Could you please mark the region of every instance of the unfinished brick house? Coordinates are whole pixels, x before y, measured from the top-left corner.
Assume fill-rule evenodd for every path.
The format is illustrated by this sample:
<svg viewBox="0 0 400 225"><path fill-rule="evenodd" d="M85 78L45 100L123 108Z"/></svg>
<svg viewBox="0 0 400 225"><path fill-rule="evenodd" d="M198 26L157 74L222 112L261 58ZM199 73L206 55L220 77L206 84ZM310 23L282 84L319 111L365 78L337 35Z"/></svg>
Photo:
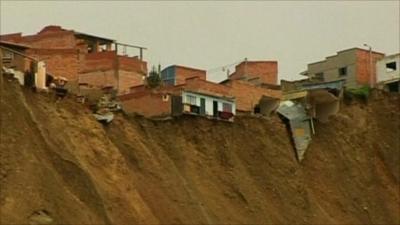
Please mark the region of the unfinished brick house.
<svg viewBox="0 0 400 225"><path fill-rule="evenodd" d="M136 113L148 117L159 117L178 116L184 114L191 114L226 120L233 120L233 117L236 113L236 107L235 98L229 95L229 87L211 82L205 80L197 77L193 77L186 80L183 84L175 85L176 86L168 85L154 89L150 89L143 85L131 88L131 93L119 96L123 109L126 113Z"/></svg>
<svg viewBox="0 0 400 225"><path fill-rule="evenodd" d="M374 86L376 83L376 62L384 57L384 53L357 48L352 48L337 52L337 54L332 56L326 57L325 60L308 64L307 70L301 74L307 76L311 79L324 82L328 82L338 80L345 79L345 87L350 88L357 88L365 85Z"/></svg>
<svg viewBox="0 0 400 225"><path fill-rule="evenodd" d="M59 26L47 26L35 35L23 35L20 33L1 35L0 39L4 41L28 45L31 47L27 52L28 55L39 59L45 61L48 73L54 76L61 76L66 77L72 90L80 83L90 87L99 88L111 86L120 93L127 91L132 86L143 84L143 78L147 73L147 64L142 58L142 53L143 47L120 44L111 39L65 29ZM119 54L118 49L122 45L125 47L135 47L140 49L140 56L131 57Z"/></svg>
<svg viewBox="0 0 400 225"><path fill-rule="evenodd" d="M206 80L206 71L204 70L189 67L178 65L171 65L161 71L161 79L164 85L177 85L184 84L186 80L190 78L197 77L203 80Z"/></svg>
<svg viewBox="0 0 400 225"><path fill-rule="evenodd" d="M265 84L278 85L278 65L277 61L248 61L246 60L235 66L235 72L229 75L228 79L233 80L244 80L250 83L257 84L255 85Z"/></svg>
<svg viewBox="0 0 400 225"><path fill-rule="evenodd" d="M220 83L223 85L229 87L229 95L236 97L236 103L237 111L243 113L259 113L265 115L269 115L276 110L279 105L280 100L282 96L281 90L278 88L273 89L264 87L250 83L244 80L232 80L228 79Z"/></svg>

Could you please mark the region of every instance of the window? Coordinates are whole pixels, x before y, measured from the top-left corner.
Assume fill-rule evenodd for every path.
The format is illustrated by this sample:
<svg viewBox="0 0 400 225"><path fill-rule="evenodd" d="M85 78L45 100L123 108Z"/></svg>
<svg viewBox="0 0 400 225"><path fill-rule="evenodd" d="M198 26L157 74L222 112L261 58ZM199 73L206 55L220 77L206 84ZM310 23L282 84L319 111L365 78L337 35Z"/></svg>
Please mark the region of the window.
<svg viewBox="0 0 400 225"><path fill-rule="evenodd" d="M339 76L343 76L347 75L347 67L343 67L338 69Z"/></svg>
<svg viewBox="0 0 400 225"><path fill-rule="evenodd" d="M192 105L196 105L196 97L192 95L187 95L186 98L186 103Z"/></svg>
<svg viewBox="0 0 400 225"><path fill-rule="evenodd" d="M162 100L165 102L168 102L169 100L169 96L170 95L166 94L162 96Z"/></svg>
<svg viewBox="0 0 400 225"><path fill-rule="evenodd" d="M223 103L223 112L232 112L232 105L228 103Z"/></svg>
<svg viewBox="0 0 400 225"><path fill-rule="evenodd" d="M392 72L397 70L397 67L396 62L389 62L391 63L387 63L386 66L386 72Z"/></svg>
<svg viewBox="0 0 400 225"><path fill-rule="evenodd" d="M324 74L323 72L318 72L320 73L316 73L314 77L319 80L324 80L324 76L323 78Z"/></svg>

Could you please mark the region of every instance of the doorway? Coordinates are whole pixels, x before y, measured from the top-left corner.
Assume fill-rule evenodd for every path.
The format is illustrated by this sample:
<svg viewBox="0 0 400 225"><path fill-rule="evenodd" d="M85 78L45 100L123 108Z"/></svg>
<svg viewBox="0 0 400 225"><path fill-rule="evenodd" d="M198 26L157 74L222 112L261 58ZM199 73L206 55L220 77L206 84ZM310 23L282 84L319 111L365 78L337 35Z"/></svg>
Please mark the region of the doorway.
<svg viewBox="0 0 400 225"><path fill-rule="evenodd" d="M213 101L213 115L214 117L218 117L218 102L217 101Z"/></svg>

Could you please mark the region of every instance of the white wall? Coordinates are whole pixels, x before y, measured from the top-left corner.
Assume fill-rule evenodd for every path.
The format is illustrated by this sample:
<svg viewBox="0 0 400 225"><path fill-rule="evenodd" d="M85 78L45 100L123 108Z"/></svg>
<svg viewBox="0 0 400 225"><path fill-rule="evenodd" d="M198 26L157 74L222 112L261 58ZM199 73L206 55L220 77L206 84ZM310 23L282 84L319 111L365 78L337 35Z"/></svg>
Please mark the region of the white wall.
<svg viewBox="0 0 400 225"><path fill-rule="evenodd" d="M400 79L400 54L395 54L397 55L393 55L387 56L380 60L376 62L377 78L377 83L385 81L387 81L395 79ZM387 63L391 63L389 62L396 62L396 69L395 71L387 72L386 65Z"/></svg>
<svg viewBox="0 0 400 225"><path fill-rule="evenodd" d="M232 105L232 113L235 114L236 114L236 105L234 101L230 101L218 98L214 97L216 98L206 95L202 95L198 93L189 92L187 91L183 91L182 93L183 103L190 103L188 102L187 101L187 95L195 96L196 98L196 106L199 106L200 108L200 98L204 98L206 102L205 106L206 115L212 116L213 114L213 101L217 101L218 103L218 111L222 111L223 105L223 103L227 103Z"/></svg>

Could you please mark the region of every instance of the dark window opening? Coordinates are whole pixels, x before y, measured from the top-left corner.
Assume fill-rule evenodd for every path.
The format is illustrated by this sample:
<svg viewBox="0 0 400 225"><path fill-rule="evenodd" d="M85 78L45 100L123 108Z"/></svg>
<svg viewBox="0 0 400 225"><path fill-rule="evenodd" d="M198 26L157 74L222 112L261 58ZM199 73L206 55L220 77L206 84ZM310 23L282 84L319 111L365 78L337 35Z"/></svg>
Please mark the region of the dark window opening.
<svg viewBox="0 0 400 225"><path fill-rule="evenodd" d="M257 114L261 113L261 110L259 105L257 104L254 108L254 113Z"/></svg>
<svg viewBox="0 0 400 225"><path fill-rule="evenodd" d="M315 78L319 80L324 80L324 73L322 72L317 73L315 74Z"/></svg>
<svg viewBox="0 0 400 225"><path fill-rule="evenodd" d="M397 67L396 62L389 62L391 63L387 63L386 66L386 72L390 72L398 70L397 69Z"/></svg>
<svg viewBox="0 0 400 225"><path fill-rule="evenodd" d="M339 71L339 76L343 76L347 75L347 67L341 67L343 68L339 68L338 73Z"/></svg>

